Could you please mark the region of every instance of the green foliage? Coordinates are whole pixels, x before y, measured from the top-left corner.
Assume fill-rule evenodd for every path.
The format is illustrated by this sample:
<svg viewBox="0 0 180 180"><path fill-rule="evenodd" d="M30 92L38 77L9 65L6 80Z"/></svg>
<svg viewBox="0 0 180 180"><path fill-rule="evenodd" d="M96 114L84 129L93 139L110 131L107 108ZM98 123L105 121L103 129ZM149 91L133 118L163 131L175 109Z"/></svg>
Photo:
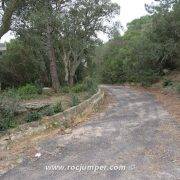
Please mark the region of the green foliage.
<svg viewBox="0 0 180 180"><path fill-rule="evenodd" d="M114 37L107 43L100 48L103 53L96 54L95 59L97 65L99 66L100 78L103 83L116 83L131 82L140 83L144 86L148 86L157 81L163 73L163 70L166 69L172 70L178 68L179 64L180 52L180 38L179 34L180 30L179 28L180 22L180 1L173 1L159 0L160 4L153 7L152 14L151 16L145 16L135 20L128 24L128 29L123 36L118 36ZM100 60L102 62L97 62Z"/></svg>
<svg viewBox="0 0 180 180"><path fill-rule="evenodd" d="M9 92L8 96L3 96L5 95L0 96L0 131L3 131L16 126L15 117L18 106L19 105L18 100L14 95L13 93Z"/></svg>
<svg viewBox="0 0 180 180"><path fill-rule="evenodd" d="M9 97L12 101L15 100L20 99L20 97L18 93L17 94L17 89L13 88L9 89L8 89L4 91L3 90L1 97L5 99L5 98L9 99Z"/></svg>
<svg viewBox="0 0 180 180"><path fill-rule="evenodd" d="M42 109L39 113L43 116L51 116L58 113L63 112L62 102L61 104L61 102L57 102L57 103L51 106L46 107Z"/></svg>
<svg viewBox="0 0 180 180"><path fill-rule="evenodd" d="M70 91L71 91L69 86L63 86L62 88L61 86L60 92L65 93L70 93Z"/></svg>
<svg viewBox="0 0 180 180"><path fill-rule="evenodd" d="M43 115L41 116L50 116L54 115L54 110L52 106L49 106L44 108L39 112Z"/></svg>
<svg viewBox="0 0 180 180"><path fill-rule="evenodd" d="M169 79L164 79L163 83L163 87L172 86L173 84L173 82Z"/></svg>
<svg viewBox="0 0 180 180"><path fill-rule="evenodd" d="M30 99L37 96L39 91L35 85L27 84L27 85L20 87L17 89L17 93L21 98L22 99Z"/></svg>
<svg viewBox="0 0 180 180"><path fill-rule="evenodd" d="M139 73L138 74L137 78L139 78L135 81L141 83L142 86L146 87L150 86L154 83L158 81L159 77L158 74L154 71L150 69L149 70L145 70Z"/></svg>
<svg viewBox="0 0 180 180"><path fill-rule="evenodd" d="M22 39L18 39L12 40L7 45L7 50L0 60L0 82L2 83L2 87L6 88L7 87L17 86L22 85L28 83L33 83L41 77L46 77L44 74L44 69L45 69L43 60L44 56L42 51L40 47L36 47L37 40L32 42L34 42L34 44L30 44L30 42L26 42L25 37L22 37ZM33 36L32 35L29 39L33 38ZM43 78L42 81L44 81Z"/></svg>
<svg viewBox="0 0 180 180"><path fill-rule="evenodd" d="M62 103L61 102L57 102L53 107L53 110L55 114L56 114L63 111Z"/></svg>
<svg viewBox="0 0 180 180"><path fill-rule="evenodd" d="M26 120L26 122L30 123L28 122L39 121L37 120L41 119L42 115L38 112L32 112L28 113Z"/></svg>
<svg viewBox="0 0 180 180"><path fill-rule="evenodd" d="M67 93L80 93L85 91L90 92L93 94L94 93L97 91L97 83L95 79L88 76L83 80L83 82L82 83L78 83L71 87L72 86L65 86L60 89L60 92Z"/></svg>
<svg viewBox="0 0 180 180"><path fill-rule="evenodd" d="M103 83L121 83L125 81L125 79L122 61L114 60L115 59L109 60L111 59L106 59L104 63L104 65L101 73L102 77L101 79Z"/></svg>
<svg viewBox="0 0 180 180"><path fill-rule="evenodd" d="M4 91L3 91L1 96L8 98L21 100L26 100L38 97L38 94L39 90L36 86L31 84L27 84L27 85L19 87L20 88L14 88L8 89Z"/></svg>
<svg viewBox="0 0 180 180"><path fill-rule="evenodd" d="M14 107L11 106L12 104L8 106L2 107L2 103L1 106L0 111L1 109L0 116L0 131L4 131L10 128L16 127L15 126L16 124L14 120L14 114L15 116L14 111Z"/></svg>
<svg viewBox="0 0 180 180"><path fill-rule="evenodd" d="M40 82L36 81L35 84L37 91L38 94L42 94L43 88L43 86Z"/></svg>
<svg viewBox="0 0 180 180"><path fill-rule="evenodd" d="M96 93L96 92L98 88L98 84L96 79L88 76L84 79L83 84L83 86L85 91L90 92L90 94L92 94Z"/></svg>
<svg viewBox="0 0 180 180"><path fill-rule="evenodd" d="M75 95L72 95L71 106L71 107L76 106L78 105L80 101L79 102L79 98Z"/></svg>
<svg viewBox="0 0 180 180"><path fill-rule="evenodd" d="M13 118L12 114L7 114L4 116L3 114L3 117L1 113L0 118L0 131L4 131L10 128L12 128L16 127L16 122L14 120L14 116Z"/></svg>
<svg viewBox="0 0 180 180"><path fill-rule="evenodd" d="M85 91L86 90L86 86L85 88L84 84L78 84L74 85L71 89L71 92L75 93L79 93Z"/></svg>

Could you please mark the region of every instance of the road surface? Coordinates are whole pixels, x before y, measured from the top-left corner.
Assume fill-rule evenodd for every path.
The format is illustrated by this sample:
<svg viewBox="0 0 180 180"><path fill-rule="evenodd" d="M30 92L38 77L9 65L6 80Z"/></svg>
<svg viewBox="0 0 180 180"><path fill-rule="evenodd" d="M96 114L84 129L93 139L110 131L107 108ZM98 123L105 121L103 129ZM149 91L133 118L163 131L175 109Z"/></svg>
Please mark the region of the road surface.
<svg viewBox="0 0 180 180"><path fill-rule="evenodd" d="M73 129L72 133L63 135L56 135L53 139L44 140L38 144L39 147L40 157L31 162L25 161L20 165L0 177L3 180L102 180L176 180L180 178L178 163L179 149L178 138L178 125L163 107L155 100L153 96L147 93L136 91L126 87L116 86L105 86L109 94L116 101L112 103L102 112L91 116L88 121Z"/></svg>

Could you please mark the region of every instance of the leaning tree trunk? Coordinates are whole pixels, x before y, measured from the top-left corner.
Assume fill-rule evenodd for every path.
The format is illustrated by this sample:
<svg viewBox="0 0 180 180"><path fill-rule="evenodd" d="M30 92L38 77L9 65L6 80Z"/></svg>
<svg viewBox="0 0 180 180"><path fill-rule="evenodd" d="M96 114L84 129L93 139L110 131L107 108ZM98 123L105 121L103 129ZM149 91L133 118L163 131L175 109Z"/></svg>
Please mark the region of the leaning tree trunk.
<svg viewBox="0 0 180 180"><path fill-rule="evenodd" d="M58 77L57 68L56 61L55 50L53 46L52 31L52 29L50 25L47 25L47 46L48 52L50 63L50 71L52 84L52 88L57 92L59 90L60 86L59 80Z"/></svg>
<svg viewBox="0 0 180 180"><path fill-rule="evenodd" d="M8 5L5 9L5 7L3 1L2 7L4 11L4 13L1 20L0 31L0 38L1 40L2 36L8 32L10 28L13 14L18 8L20 5L24 0L12 0Z"/></svg>

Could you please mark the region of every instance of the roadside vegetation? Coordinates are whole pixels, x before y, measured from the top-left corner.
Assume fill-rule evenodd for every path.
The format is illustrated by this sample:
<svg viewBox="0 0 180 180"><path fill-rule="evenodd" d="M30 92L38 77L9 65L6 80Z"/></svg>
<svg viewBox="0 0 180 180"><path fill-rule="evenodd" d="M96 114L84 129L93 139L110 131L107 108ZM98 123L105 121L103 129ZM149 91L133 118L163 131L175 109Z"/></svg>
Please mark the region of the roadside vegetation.
<svg viewBox="0 0 180 180"><path fill-rule="evenodd" d="M30 84L17 88L10 89L2 91L0 95L0 131L4 131L10 128L14 128L21 124L36 121L46 116L51 116L58 113L62 112L66 109L70 107L77 106L79 103L93 95L97 90L97 85L91 79L87 78L83 83L72 86L66 86L62 87L59 91L55 93L45 94L44 95L43 90L39 91L39 88L34 85ZM41 105L44 101L49 103L41 107L36 109L30 108L26 110L28 111L23 112L21 110L27 103L33 106L33 104L37 104L37 102Z"/></svg>
<svg viewBox="0 0 180 180"><path fill-rule="evenodd" d="M164 86L172 86L176 87L177 92L179 92L179 82L172 82L165 78L170 72L176 70L176 72L179 72L180 66L180 0L158 0L155 5L146 5L146 9L150 14L135 20L128 24L127 30L122 37L115 26L111 39L106 43L96 49L96 55L94 61L98 66L99 77L102 83L107 83L137 83L147 87L161 80L165 81L164 82Z"/></svg>
<svg viewBox="0 0 180 180"><path fill-rule="evenodd" d="M0 58L0 131L3 131L23 123L36 121L45 116L50 116L63 111L67 108L78 105L81 102L96 93L98 83L92 62L92 58L95 48L101 44L101 40L97 37L97 32L102 31L107 34L112 27L104 24L112 19L115 15L119 14L119 6L111 1L95 0L90 1L82 0L71 1L47 0L4 0L0 2L1 13L0 38L11 29L15 34L15 38L6 44L7 50ZM53 101L52 105L37 110L31 109L24 114L19 112L23 103L29 103L33 104L49 101ZM43 92L43 87L49 87L53 90L48 94Z"/></svg>
<svg viewBox="0 0 180 180"><path fill-rule="evenodd" d="M134 20L128 24L126 32L122 35L120 33L120 22L108 23L120 13L120 7L109 0L90 0L63 1L53 0L49 1L39 0L2 0L0 4L2 14L0 18L0 38L10 29L15 33L15 38L6 44L7 50L0 58L0 131L4 131L23 123L36 121L45 116L49 116L63 111L68 107L75 106L92 95L97 91L97 87L99 83L116 84L125 84L123 83L137 84L147 87L160 84L161 88L173 90L173 92L180 93L180 83L179 79L170 78L169 74L173 72L179 73L180 65L180 0L151 0L155 4L145 5L147 11L149 15ZM57 99L51 106L44 107L39 110L30 110L25 114L19 114L19 106L23 103L56 99L57 96L64 100ZM103 32L109 35L109 42L103 43L97 36L97 32ZM43 92L43 87L51 87L52 91L48 94Z"/></svg>

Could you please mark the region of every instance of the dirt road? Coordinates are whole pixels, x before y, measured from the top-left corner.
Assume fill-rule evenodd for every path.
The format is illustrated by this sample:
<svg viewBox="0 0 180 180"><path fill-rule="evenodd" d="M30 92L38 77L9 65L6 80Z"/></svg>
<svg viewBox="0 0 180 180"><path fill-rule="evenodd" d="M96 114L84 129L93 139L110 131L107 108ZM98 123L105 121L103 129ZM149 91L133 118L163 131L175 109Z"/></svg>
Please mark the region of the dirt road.
<svg viewBox="0 0 180 180"><path fill-rule="evenodd" d="M38 145L41 156L32 162L25 161L18 167L1 176L0 179L5 180L61 180L117 180L177 180L180 176L180 170L178 166L179 147L178 140L178 125L169 114L155 99L153 96L147 93L139 92L126 87L114 86L105 86L110 95L114 97L116 101L110 105L105 111L94 115L86 122L75 128L70 134L62 135L56 135L54 138L42 141Z"/></svg>

